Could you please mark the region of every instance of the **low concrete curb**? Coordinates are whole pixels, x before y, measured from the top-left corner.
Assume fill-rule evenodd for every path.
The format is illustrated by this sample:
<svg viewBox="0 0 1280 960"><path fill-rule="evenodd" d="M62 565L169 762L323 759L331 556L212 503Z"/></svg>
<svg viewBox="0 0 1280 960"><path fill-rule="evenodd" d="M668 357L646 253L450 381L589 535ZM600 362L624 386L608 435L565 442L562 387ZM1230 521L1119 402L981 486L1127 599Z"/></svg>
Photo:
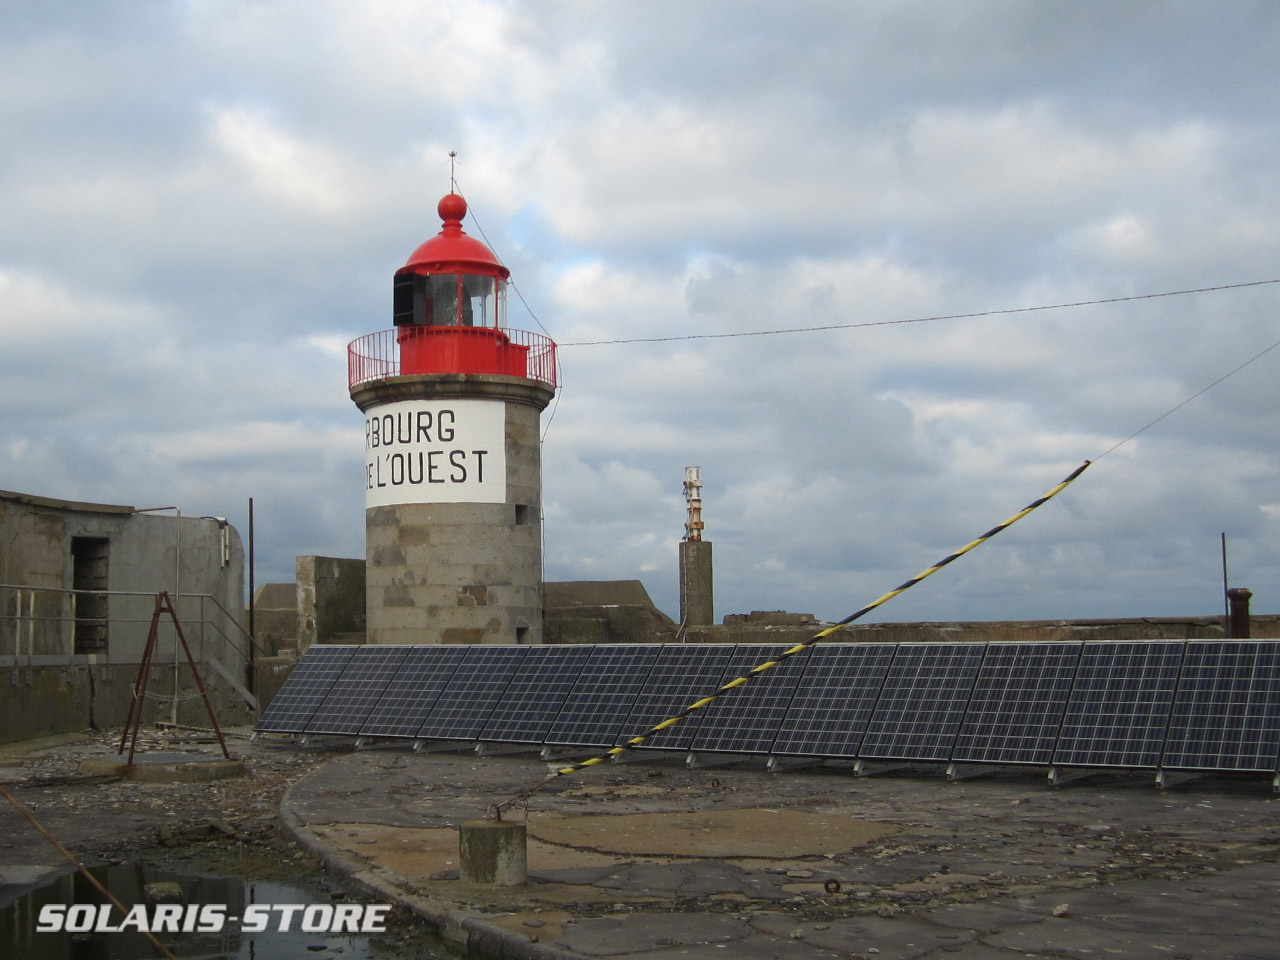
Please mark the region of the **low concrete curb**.
<svg viewBox="0 0 1280 960"><path fill-rule="evenodd" d="M246 769L242 760L210 760L163 762L144 761L134 764L121 763L92 757L82 760L79 766L79 772L88 776L109 776L141 782L160 783L195 783L244 776Z"/></svg>
<svg viewBox="0 0 1280 960"><path fill-rule="evenodd" d="M438 899L418 896L401 889L392 876L383 871L372 869L316 836L299 818L291 807L292 785L282 798L277 822L280 830L308 853L320 860L329 872L341 878L345 886L365 896L402 905L435 928L441 936L478 956L498 960L592 960L584 955L557 947L538 943L485 922L481 913L457 909L453 904Z"/></svg>

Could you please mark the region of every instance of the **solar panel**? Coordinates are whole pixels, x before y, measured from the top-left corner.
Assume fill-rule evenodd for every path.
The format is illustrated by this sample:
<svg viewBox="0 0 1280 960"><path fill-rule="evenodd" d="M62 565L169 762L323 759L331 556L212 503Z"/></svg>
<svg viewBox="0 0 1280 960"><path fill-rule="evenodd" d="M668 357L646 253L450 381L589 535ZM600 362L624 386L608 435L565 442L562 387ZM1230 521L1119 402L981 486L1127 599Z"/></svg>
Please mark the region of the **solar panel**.
<svg viewBox="0 0 1280 960"><path fill-rule="evenodd" d="M746 684L722 695L706 709L690 745L692 751L750 753L768 753L803 672L807 652L786 659L773 668L749 678ZM721 686L747 673L758 665L775 660L790 644L742 644L737 647L720 681Z"/></svg>
<svg viewBox="0 0 1280 960"><path fill-rule="evenodd" d="M486 741L541 744L591 653L591 648L583 645L531 647L494 708L482 730L479 739Z"/></svg>
<svg viewBox="0 0 1280 960"><path fill-rule="evenodd" d="M545 744L592 747L609 747L614 745L620 731L639 695L661 649L658 645L650 644L596 645L546 737Z"/></svg>
<svg viewBox="0 0 1280 960"><path fill-rule="evenodd" d="M910 760L948 760L983 656L984 644L899 643L859 750L859 758Z"/></svg>
<svg viewBox="0 0 1280 960"><path fill-rule="evenodd" d="M1050 764L1083 645L1079 643L1022 643L989 643L951 756L951 760L1003 764Z"/></svg>
<svg viewBox="0 0 1280 960"><path fill-rule="evenodd" d="M360 731L360 736L399 737L415 737L423 722L466 654L466 646L413 646L378 703L370 713Z"/></svg>
<svg viewBox="0 0 1280 960"><path fill-rule="evenodd" d="M1171 717L1161 767L1177 769L1200 770L1276 771L1280 744L1280 641L1239 641L1188 641Z"/></svg>
<svg viewBox="0 0 1280 960"><path fill-rule="evenodd" d="M404 646L366 646L358 648L308 722L306 733L347 735L358 733L369 714L376 706L410 649Z"/></svg>
<svg viewBox="0 0 1280 960"><path fill-rule="evenodd" d="M894 644L829 643L788 659L640 744L641 748L839 758L1275 772L1280 762L1280 640L1078 642L1074 643ZM642 735L787 648L779 644L566 645L562 646L384 646L312 645L255 725L263 733L309 733L605 747Z"/></svg>
<svg viewBox="0 0 1280 960"><path fill-rule="evenodd" d="M896 648L892 643L835 643L816 646L805 655L804 672L785 717L780 726L771 751L775 755L851 758L856 755Z"/></svg>
<svg viewBox="0 0 1280 960"><path fill-rule="evenodd" d="M484 726L531 646L474 645L467 648L466 654L426 717L416 735L420 739L460 740L478 740Z"/></svg>
<svg viewBox="0 0 1280 960"><path fill-rule="evenodd" d="M1183 641L1131 642L1085 644L1053 759L1055 765L1154 767L1158 766L1184 649Z"/></svg>
<svg viewBox="0 0 1280 960"><path fill-rule="evenodd" d="M620 730L618 743L643 734L659 723L680 713L694 702L716 690L735 647L731 645L705 644L665 644L662 648L630 714ZM699 710L672 727L648 738L640 746L645 749L686 750L691 742L701 717Z"/></svg>
<svg viewBox="0 0 1280 960"><path fill-rule="evenodd" d="M257 732L304 733L310 719L359 647L348 645L329 645L313 644L304 653L255 725Z"/></svg>

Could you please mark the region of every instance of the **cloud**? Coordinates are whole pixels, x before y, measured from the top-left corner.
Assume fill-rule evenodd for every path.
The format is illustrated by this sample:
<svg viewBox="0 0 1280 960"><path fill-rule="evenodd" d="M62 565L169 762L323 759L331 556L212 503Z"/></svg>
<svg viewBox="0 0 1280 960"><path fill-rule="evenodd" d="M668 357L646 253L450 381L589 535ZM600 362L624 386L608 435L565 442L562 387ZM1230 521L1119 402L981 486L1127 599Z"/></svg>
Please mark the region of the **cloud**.
<svg viewBox="0 0 1280 960"><path fill-rule="evenodd" d="M301 213L332 215L353 210L360 198L346 194L342 184L352 182L330 151L320 144L308 144L278 128L263 112L239 106L212 108L211 113L211 133L216 147L245 172L253 189L264 197L294 207Z"/></svg>
<svg viewBox="0 0 1280 960"><path fill-rule="evenodd" d="M1270 279L1280 250L1280 193L1274 177L1280 94L1270 70L1280 19L1270 5L1082 5L807 3L779 17L772 3L586 3L217 3L30 5L7 10L0 38L0 114L8 142L0 177L0 486L89 501L181 503L185 512L242 518L251 495L259 516L259 579L289 579L297 553L363 555L358 412L345 393L344 344L389 324L390 275L438 226L434 204L449 187L450 151L473 214L466 224L513 269L512 323L561 340L563 391L543 417L547 577L641 577L662 607L673 614L684 466L703 466L708 537L716 544L718 613L785 607L836 618L880 595L1041 494L1087 457L1101 459L1061 498L878 612L890 620L1216 613L1220 608L1219 535L1232 540L1233 578L1254 586L1261 611L1277 575L1274 412L1280 400L1273 350L1174 413L1174 407L1277 340L1275 286L1015 314L1002 311ZM574 347L572 343L713 334L716 338ZM869 323L884 325L749 337L763 331Z"/></svg>

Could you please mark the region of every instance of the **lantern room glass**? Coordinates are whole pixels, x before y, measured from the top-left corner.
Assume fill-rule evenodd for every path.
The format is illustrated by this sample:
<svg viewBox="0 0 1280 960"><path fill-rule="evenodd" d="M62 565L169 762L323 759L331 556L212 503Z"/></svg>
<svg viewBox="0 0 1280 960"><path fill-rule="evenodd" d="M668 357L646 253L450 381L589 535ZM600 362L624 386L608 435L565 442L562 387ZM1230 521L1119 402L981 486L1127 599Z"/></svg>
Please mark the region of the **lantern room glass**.
<svg viewBox="0 0 1280 960"><path fill-rule="evenodd" d="M445 326L458 325L457 295L458 277L454 273L426 276L426 323L432 326Z"/></svg>
<svg viewBox="0 0 1280 960"><path fill-rule="evenodd" d="M432 326L468 326L504 329L506 325L506 283L502 278L472 274L438 274L426 277L426 323Z"/></svg>
<svg viewBox="0 0 1280 960"><path fill-rule="evenodd" d="M460 279L461 293L461 323L465 326L476 326L493 327L496 323L494 301L494 277L469 274L462 274Z"/></svg>

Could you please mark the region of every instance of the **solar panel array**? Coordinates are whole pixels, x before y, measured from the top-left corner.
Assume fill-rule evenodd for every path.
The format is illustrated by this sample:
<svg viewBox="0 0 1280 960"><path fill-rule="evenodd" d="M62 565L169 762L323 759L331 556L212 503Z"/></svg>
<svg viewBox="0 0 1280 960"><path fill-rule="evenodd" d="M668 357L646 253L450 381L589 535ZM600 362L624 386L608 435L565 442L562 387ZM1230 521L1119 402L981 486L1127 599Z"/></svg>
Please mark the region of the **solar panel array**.
<svg viewBox="0 0 1280 960"><path fill-rule="evenodd" d="M788 649L780 644L717 644L514 646L311 646L255 726L258 732L525 745L588 750L607 748L644 735L639 749L784 757L1274 773L1280 768L1280 639L1039 643L826 643L784 660L660 733L649 730Z"/></svg>

